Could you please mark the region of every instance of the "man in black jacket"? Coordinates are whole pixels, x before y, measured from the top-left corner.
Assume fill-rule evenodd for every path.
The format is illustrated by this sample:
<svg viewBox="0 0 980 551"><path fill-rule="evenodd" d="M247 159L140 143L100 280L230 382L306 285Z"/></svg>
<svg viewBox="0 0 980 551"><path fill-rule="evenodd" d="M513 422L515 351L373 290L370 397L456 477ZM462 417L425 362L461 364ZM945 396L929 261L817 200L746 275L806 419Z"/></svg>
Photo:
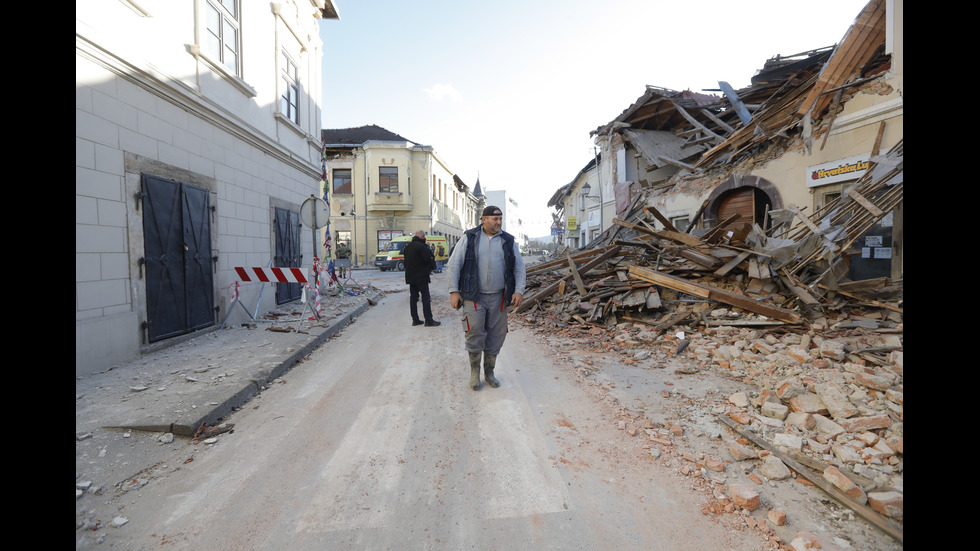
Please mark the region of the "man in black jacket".
<svg viewBox="0 0 980 551"><path fill-rule="evenodd" d="M405 246L403 251L405 267L405 280L410 288L410 311L413 322L413 326L422 325L429 327L442 325L439 321L433 319L431 308L429 287L431 271L435 269L435 262L434 257L425 243L425 232L418 230L409 244ZM418 303L421 298L424 321L418 316Z"/></svg>

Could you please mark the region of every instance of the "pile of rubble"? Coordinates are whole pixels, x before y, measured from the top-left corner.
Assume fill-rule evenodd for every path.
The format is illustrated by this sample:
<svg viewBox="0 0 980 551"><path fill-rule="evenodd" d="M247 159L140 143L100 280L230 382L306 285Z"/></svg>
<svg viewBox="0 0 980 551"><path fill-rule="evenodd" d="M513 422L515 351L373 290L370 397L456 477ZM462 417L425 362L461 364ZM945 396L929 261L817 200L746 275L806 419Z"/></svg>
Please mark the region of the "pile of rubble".
<svg viewBox="0 0 980 551"><path fill-rule="evenodd" d="M901 144L879 158L854 190L833 205L808 217L791 210L796 223L775 220L768 230L721 225L699 235L677 231L639 196L628 219L620 219L587 249L566 251L554 260L529 267L526 299L517 312L533 325L551 332L592 336L599 350L623 353L621 361L628 365L683 356L692 370L716 369L758 389L750 393L740 392L708 405L710 412L736 434L728 450L733 462L757 461L759 471L772 480L787 477L793 471L901 543L903 515L903 282L886 279L846 282L846 252L856 239L901 201ZM626 415L623 422L632 434L645 434L655 443L670 447L674 427L658 427ZM741 509L753 509L753 490L733 484L721 499ZM709 470L714 459L708 457L697 461Z"/></svg>

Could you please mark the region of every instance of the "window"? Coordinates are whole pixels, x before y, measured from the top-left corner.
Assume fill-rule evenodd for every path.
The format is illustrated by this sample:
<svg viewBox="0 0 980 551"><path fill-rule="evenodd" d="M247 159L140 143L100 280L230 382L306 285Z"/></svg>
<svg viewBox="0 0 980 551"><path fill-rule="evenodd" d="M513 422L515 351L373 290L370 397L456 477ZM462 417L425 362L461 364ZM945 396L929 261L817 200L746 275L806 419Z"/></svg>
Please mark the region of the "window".
<svg viewBox="0 0 980 551"><path fill-rule="evenodd" d="M283 53L282 68L282 78L283 92L281 98L281 113L294 123L299 125L299 99L298 68L296 63L287 54Z"/></svg>
<svg viewBox="0 0 980 551"><path fill-rule="evenodd" d="M683 216L681 217L675 217L670 219L670 221L673 226L677 231L682 233L686 232L689 225L689 216Z"/></svg>
<svg viewBox="0 0 980 551"><path fill-rule="evenodd" d="M351 231L336 231L336 235L335 242L338 247L341 244L346 244L350 249L351 245Z"/></svg>
<svg viewBox="0 0 980 551"><path fill-rule="evenodd" d="M233 75L239 76L240 56L240 44L238 0L208 0L206 9L207 49L208 53L226 67Z"/></svg>
<svg viewBox="0 0 980 551"><path fill-rule="evenodd" d="M379 167L379 180L380 184L379 191L383 193L398 193L398 171L397 167Z"/></svg>
<svg viewBox="0 0 980 551"><path fill-rule="evenodd" d="M378 252L383 251L388 249L390 242L392 238L397 237L403 235L403 232L400 230L380 230L377 232L378 238Z"/></svg>
<svg viewBox="0 0 980 551"><path fill-rule="evenodd" d="M352 194L351 181L351 169L333 169L332 188L334 194Z"/></svg>

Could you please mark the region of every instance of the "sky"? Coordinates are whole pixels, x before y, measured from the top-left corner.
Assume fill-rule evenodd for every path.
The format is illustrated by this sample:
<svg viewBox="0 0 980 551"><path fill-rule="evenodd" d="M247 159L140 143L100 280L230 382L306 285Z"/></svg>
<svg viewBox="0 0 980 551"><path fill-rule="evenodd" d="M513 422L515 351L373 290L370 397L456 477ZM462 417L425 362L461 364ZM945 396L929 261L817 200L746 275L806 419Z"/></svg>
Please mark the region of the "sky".
<svg viewBox="0 0 980 551"><path fill-rule="evenodd" d="M533 238L550 234L551 216L547 203L557 189L571 181L595 154L591 132L618 116L644 93L646 85L698 92L719 88L719 80L742 89L770 57L790 55L834 45L842 38L868 0L744 0L703 0L692 2L649 0L418 0L334 0L341 19L320 21L320 35L324 43L322 117L324 129L378 125L411 141L429 146L472 191L478 178L483 190L506 190L517 202L528 235Z"/></svg>

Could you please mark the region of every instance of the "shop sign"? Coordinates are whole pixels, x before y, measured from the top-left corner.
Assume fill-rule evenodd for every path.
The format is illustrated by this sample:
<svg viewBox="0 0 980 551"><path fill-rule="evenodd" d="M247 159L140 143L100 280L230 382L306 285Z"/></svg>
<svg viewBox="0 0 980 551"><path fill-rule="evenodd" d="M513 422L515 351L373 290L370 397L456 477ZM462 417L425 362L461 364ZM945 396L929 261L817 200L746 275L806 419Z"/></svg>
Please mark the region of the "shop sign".
<svg viewBox="0 0 980 551"><path fill-rule="evenodd" d="M807 168L807 179L806 183L808 187L814 187L858 179L865 173L869 166L870 153L812 166Z"/></svg>

